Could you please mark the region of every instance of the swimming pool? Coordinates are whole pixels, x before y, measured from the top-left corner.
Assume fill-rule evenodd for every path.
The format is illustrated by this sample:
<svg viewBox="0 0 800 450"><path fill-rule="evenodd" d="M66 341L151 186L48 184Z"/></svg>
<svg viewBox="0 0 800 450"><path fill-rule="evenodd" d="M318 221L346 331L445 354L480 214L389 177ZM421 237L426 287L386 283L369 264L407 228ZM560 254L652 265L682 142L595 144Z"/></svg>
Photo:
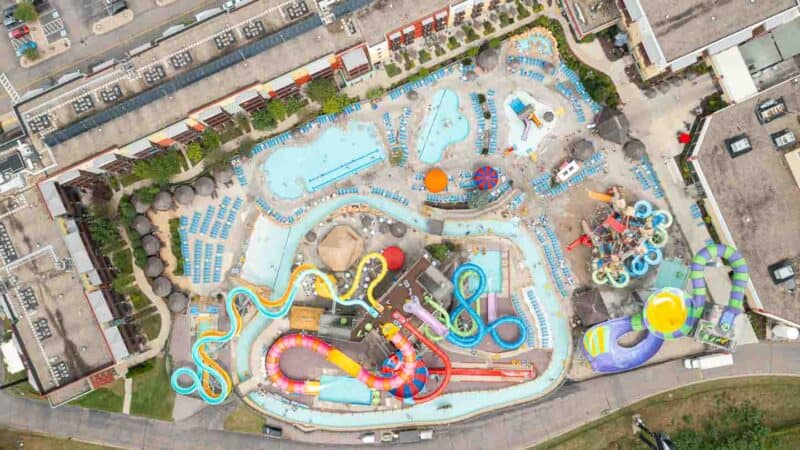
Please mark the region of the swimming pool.
<svg viewBox="0 0 800 450"><path fill-rule="evenodd" d="M502 291L503 274L502 273L502 255L500 251L492 250L484 252L479 252L471 256L469 260L483 269L487 277L486 292L498 293ZM473 289L478 286L473 286L471 282L469 286Z"/></svg>
<svg viewBox="0 0 800 450"><path fill-rule="evenodd" d="M572 350L571 331L554 290L545 271L546 265L542 264L537 245L531 237L512 222L493 220L475 220L471 221L445 221L443 236L484 236L488 234L508 239L516 244L524 258L525 267L536 281L533 288L548 319L553 345L550 362L546 368L540 368L538 377L527 382L498 389L444 394L433 401L398 410L351 413L340 413L309 408L301 408L287 399L276 395L249 394L248 398L267 413L283 420L331 429L345 430L377 427L448 422L462 419L497 408L532 399L556 388L565 375ZM312 209L289 229L284 245L278 248L265 247L253 238L250 244L253 253L277 252L293 255L306 232L334 211L348 204L363 203L383 211L387 215L423 232L429 232L427 219L414 210L382 197L361 195L342 195ZM271 322L266 316L258 315L242 329L236 348L236 371L240 382L250 378L249 356L255 341ZM270 275L274 298L280 296L287 287L291 262L284 260L279 274Z"/></svg>
<svg viewBox="0 0 800 450"><path fill-rule="evenodd" d="M459 97L453 90L443 89L436 92L433 96L430 109L425 121L424 125L417 138L417 150L419 158L422 162L429 164L436 164L442 159L444 152L448 146L462 141L467 138L470 128L467 118L459 112Z"/></svg>
<svg viewBox="0 0 800 450"><path fill-rule="evenodd" d="M314 143L301 147L283 147L271 154L262 165L270 190L279 197L286 199L296 199L302 196L304 192L314 192L351 176L385 160L386 151L374 124L361 122L350 122L346 131L336 127L327 128Z"/></svg>

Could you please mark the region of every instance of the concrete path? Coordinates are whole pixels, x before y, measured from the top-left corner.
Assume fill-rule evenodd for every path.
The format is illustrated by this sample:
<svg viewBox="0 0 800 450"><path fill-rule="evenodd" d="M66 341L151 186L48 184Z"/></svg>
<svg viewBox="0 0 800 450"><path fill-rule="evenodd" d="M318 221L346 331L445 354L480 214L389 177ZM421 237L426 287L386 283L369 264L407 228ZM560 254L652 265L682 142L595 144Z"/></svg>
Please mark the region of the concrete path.
<svg viewBox="0 0 800 450"><path fill-rule="evenodd" d="M124 393L123 414L130 415L130 410L132 395L133 386L131 378L124 378Z"/></svg>
<svg viewBox="0 0 800 450"><path fill-rule="evenodd" d="M611 412L652 395L706 380L755 375L785 375L800 376L800 344L762 343L740 347L735 355L733 366L705 371L684 369L680 360L652 366L625 373L562 386L554 395L538 403L517 407L508 411L481 416L476 419L436 429L433 440L403 447L447 450L520 448L541 443ZM65 406L54 409L45 403L25 400L0 392L0 423L10 428L123 448L162 449L180 449L259 448L265 445L263 436L218 431L218 408L207 408L186 420L173 423ZM341 441L328 433L319 432L300 434L286 426L284 431L295 439L315 442L300 442L285 440L270 442L274 447L287 449L318 448L321 443ZM349 448L357 444L357 435L353 434Z"/></svg>

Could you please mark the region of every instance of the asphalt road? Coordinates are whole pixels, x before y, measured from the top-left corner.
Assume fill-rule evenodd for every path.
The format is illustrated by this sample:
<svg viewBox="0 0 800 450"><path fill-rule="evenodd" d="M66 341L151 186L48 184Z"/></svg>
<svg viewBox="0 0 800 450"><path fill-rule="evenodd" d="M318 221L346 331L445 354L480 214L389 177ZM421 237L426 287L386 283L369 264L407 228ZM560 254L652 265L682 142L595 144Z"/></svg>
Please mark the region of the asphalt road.
<svg viewBox="0 0 800 450"><path fill-rule="evenodd" d="M97 19L104 0L63 0L59 2L53 2L60 12L73 47L64 53L28 69L22 69L19 65L4 27L0 27L4 35L0 39L0 72L5 72L20 95L32 88L41 86L65 73L80 69L86 72L89 66L111 58L122 56L126 51L151 40L158 36L171 25L181 23L185 18L194 16L199 11L222 4L224 0L177 0L173 3L164 7L158 7L153 0L128 0L129 7L134 11L135 15L133 22L107 34L97 36L92 33L91 25ZM5 91L0 88L0 115L10 112L10 103ZM3 0L2 5L10 4L10 0Z"/></svg>
<svg viewBox="0 0 800 450"><path fill-rule="evenodd" d="M652 395L700 381L720 378L759 375L800 375L800 344L759 343L740 347L734 355L734 366L704 371L684 369L681 361L668 362L617 375L601 377L579 383L565 385L552 396L540 402L485 416L437 429L434 440L409 445L402 448L426 448L462 450L494 448L519 448L543 442L610 412ZM150 449L213 449L226 448L245 449L266 447L292 449L323 447L315 444L282 440L272 440L259 436L218 431L222 409L210 407L184 421L172 423L68 407L51 409L47 403L24 400L2 393L0 397L0 423L7 427L118 447Z"/></svg>

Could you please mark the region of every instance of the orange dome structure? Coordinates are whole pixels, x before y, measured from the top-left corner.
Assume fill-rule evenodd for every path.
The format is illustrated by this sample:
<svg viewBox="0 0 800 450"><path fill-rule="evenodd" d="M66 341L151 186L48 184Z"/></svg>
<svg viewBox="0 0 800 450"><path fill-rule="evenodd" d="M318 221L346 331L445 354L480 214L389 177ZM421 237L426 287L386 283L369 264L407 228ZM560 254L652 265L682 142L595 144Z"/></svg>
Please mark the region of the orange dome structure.
<svg viewBox="0 0 800 450"><path fill-rule="evenodd" d="M447 175L443 170L436 168L429 170L425 176L424 181L425 188L432 193L436 193L444 191L447 187L448 183L448 179Z"/></svg>

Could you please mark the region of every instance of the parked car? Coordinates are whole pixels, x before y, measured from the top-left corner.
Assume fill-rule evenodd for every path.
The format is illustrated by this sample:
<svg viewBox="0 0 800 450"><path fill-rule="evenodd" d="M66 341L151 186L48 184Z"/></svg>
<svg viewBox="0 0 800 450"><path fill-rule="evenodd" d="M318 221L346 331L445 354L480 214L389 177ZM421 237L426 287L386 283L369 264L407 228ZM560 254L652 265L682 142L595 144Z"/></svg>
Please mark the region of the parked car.
<svg viewBox="0 0 800 450"><path fill-rule="evenodd" d="M26 42L21 45L16 49L16 53L17 57L21 57L27 50L32 49L37 49L38 46L37 46L36 42L31 40Z"/></svg>
<svg viewBox="0 0 800 450"><path fill-rule="evenodd" d="M262 433L266 436L276 438L281 438L282 436L282 429L277 427L273 427L268 425L264 425L262 428Z"/></svg>
<svg viewBox="0 0 800 450"><path fill-rule="evenodd" d="M22 25L22 26L12 29L9 33L10 38L15 39L19 39L29 34L30 30L28 26L26 25Z"/></svg>
<svg viewBox="0 0 800 450"><path fill-rule="evenodd" d="M6 8L3 12L3 22L4 24L9 30L23 23L14 17L14 12L17 5L13 5Z"/></svg>

